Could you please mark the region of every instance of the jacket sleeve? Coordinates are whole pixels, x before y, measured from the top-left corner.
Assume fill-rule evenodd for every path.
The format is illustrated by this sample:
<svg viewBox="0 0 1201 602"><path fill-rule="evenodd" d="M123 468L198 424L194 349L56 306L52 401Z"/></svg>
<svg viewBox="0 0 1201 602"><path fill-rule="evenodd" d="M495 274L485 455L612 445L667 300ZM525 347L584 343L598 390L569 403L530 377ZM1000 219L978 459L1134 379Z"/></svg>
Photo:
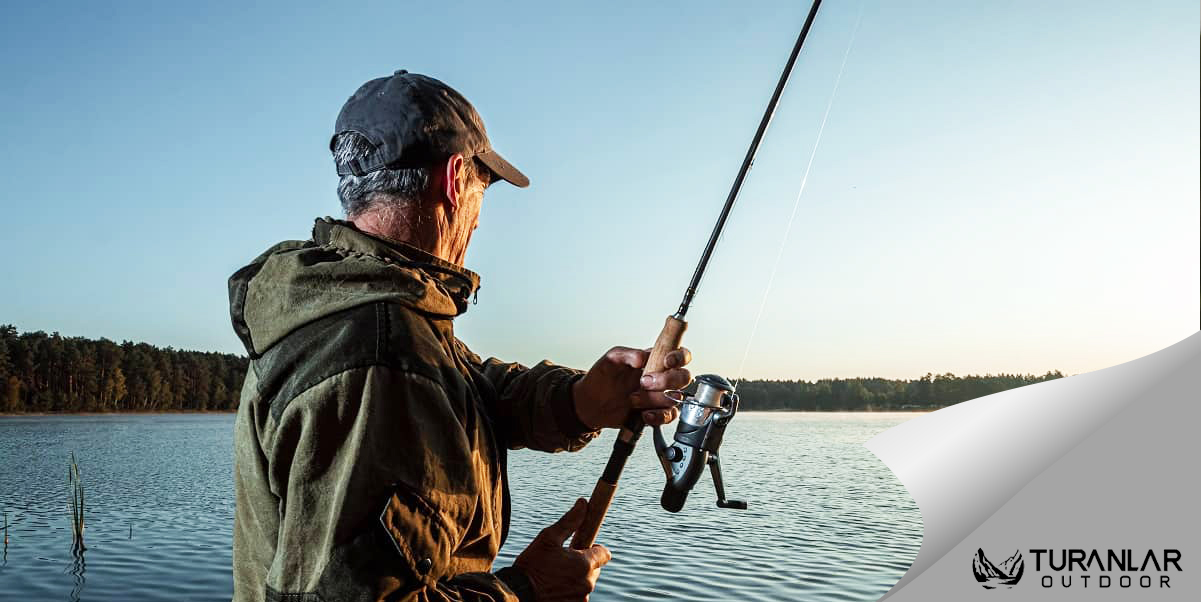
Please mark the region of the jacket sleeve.
<svg viewBox="0 0 1201 602"><path fill-rule="evenodd" d="M506 363L494 358L483 361L461 342L456 340L461 356L467 359L492 390L493 415L506 435L510 448L529 448L548 452L579 451L599 434L599 429L591 429L580 420L575 412L572 385L583 376L584 372L543 361L532 367L527 367L517 363Z"/></svg>
<svg viewBox="0 0 1201 602"><path fill-rule="evenodd" d="M526 602L529 582L511 568L496 574L485 572L453 573L452 554L461 543L479 494L474 475L479 459L461 428L442 386L427 377L380 366L351 369L326 379L296 396L282 409L273 429L259 435L267 465L267 481L279 507L278 537L267 578L266 600L402 600L408 602Z"/></svg>

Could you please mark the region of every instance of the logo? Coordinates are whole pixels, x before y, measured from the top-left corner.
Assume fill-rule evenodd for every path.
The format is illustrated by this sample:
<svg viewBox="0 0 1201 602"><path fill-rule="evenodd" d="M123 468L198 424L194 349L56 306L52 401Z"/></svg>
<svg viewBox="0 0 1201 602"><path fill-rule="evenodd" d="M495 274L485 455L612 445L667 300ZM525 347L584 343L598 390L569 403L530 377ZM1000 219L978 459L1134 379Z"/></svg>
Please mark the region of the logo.
<svg viewBox="0 0 1201 602"><path fill-rule="evenodd" d="M1171 572L1182 572L1180 562L1182 555L1180 549L1121 549L1044 548L1027 550L1034 557L1033 578L1043 588L1152 589L1171 590ZM972 566L975 579L986 589L1011 588L1022 579L1025 567L1022 555L1018 550L1001 564L995 564L986 557L982 549L978 549L974 556Z"/></svg>
<svg viewBox="0 0 1201 602"><path fill-rule="evenodd" d="M985 589L994 589L1000 586L1010 588L1019 582L1024 572L1024 563L1019 550L998 566L989 561L980 548L973 558L972 568L976 579Z"/></svg>

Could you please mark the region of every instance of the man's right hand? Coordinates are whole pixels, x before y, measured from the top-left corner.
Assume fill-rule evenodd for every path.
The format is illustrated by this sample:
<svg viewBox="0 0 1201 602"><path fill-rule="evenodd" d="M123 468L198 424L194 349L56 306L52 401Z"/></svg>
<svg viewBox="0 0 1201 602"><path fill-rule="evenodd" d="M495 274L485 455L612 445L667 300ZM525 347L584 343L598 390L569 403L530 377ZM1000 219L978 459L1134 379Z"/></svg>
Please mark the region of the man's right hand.
<svg viewBox="0 0 1201 602"><path fill-rule="evenodd" d="M557 522L545 528L516 559L514 566L522 571L529 578L538 602L577 602L586 601L593 590L601 568L612 558L608 548L598 544L586 550L569 549L565 544L584 520L587 508L587 501L581 497Z"/></svg>

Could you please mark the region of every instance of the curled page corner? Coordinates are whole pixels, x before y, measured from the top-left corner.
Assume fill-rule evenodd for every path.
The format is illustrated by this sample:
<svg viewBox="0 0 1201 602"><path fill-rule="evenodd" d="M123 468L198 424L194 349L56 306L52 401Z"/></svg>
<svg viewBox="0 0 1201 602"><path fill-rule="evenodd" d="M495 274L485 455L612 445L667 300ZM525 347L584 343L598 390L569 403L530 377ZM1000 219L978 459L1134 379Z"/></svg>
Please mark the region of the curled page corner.
<svg viewBox="0 0 1201 602"><path fill-rule="evenodd" d="M1110 368L1022 387L957 404L900 424L872 438L864 445L889 467L907 489L921 511L924 529L922 546L910 569L881 599L886 599L931 567L999 509L1033 479L1139 398L1139 394L1192 359L1201 357L1201 331L1156 353Z"/></svg>

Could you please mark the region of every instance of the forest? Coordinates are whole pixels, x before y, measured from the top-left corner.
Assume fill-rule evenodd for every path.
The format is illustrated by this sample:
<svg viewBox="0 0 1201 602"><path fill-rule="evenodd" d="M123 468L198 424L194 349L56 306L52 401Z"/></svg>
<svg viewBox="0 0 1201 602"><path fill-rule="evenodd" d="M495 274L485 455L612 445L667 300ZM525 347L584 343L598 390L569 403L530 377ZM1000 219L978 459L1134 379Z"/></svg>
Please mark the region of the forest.
<svg viewBox="0 0 1201 602"><path fill-rule="evenodd" d="M40 412L235 411L248 360L240 355L161 348L149 344L63 336L40 331L19 333L13 325L0 325L0 413ZM738 387L742 410L833 411L932 410L993 393L1063 377L1057 370L1040 376L1014 374L957 376L952 374L929 374L914 380L867 378L805 380L743 380Z"/></svg>
<svg viewBox="0 0 1201 602"><path fill-rule="evenodd" d="M958 376L949 373L936 375L930 373L916 380L899 380L878 378L823 379L812 382L791 380L744 380L737 384L741 410L836 411L887 411L932 410L990 394L1063 377L1058 370L1040 376L1011 374Z"/></svg>
<svg viewBox="0 0 1201 602"><path fill-rule="evenodd" d="M0 412L97 412L234 410L248 363L246 358L231 354L178 350L127 341L119 344L106 339L95 340L79 337L69 337L37 331L18 334L14 325L0 325Z"/></svg>

